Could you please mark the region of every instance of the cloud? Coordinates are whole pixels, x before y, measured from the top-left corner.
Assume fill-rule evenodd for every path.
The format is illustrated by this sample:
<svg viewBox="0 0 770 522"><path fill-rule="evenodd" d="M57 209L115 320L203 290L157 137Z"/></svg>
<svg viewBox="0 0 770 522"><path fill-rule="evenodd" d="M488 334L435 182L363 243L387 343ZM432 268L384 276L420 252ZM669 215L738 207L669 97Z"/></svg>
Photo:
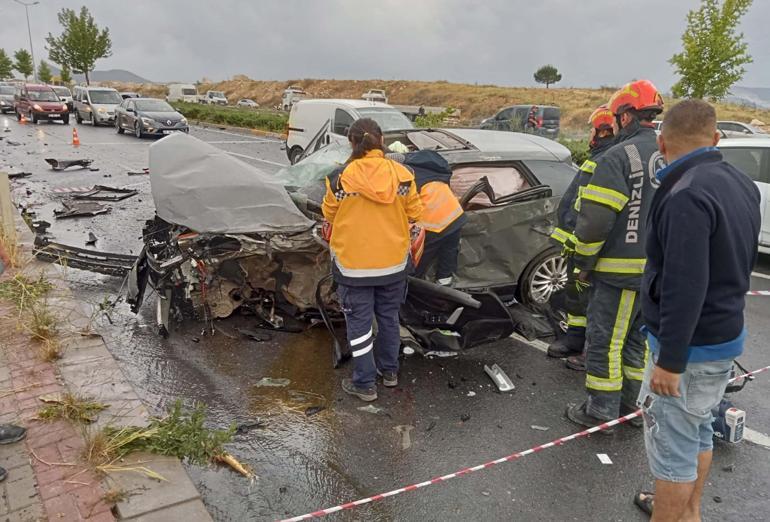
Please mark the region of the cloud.
<svg viewBox="0 0 770 522"><path fill-rule="evenodd" d="M487 0L473 3L466 0L322 0L260 0L251 2L230 0L136 0L132 2L91 2L88 6L100 25L110 27L114 56L97 62L97 69L124 68L155 81L221 79L242 73L257 79L334 78L368 78L441 80L531 86L533 71L547 62L556 65L563 74L562 86L618 85L633 78L650 78L664 90L676 80L668 60L679 48L687 10L699 5L697 0L647 0L640 2L609 0ZM742 27L755 61L749 65L742 85L770 86L770 57L760 52L770 47L770 36L763 25L770 16L770 2L755 2ZM62 6L78 9L82 2L44 0L30 9L35 59L47 58L43 37L61 32L55 15ZM7 0L0 8L3 25L0 46L8 51L28 46L24 8Z"/></svg>

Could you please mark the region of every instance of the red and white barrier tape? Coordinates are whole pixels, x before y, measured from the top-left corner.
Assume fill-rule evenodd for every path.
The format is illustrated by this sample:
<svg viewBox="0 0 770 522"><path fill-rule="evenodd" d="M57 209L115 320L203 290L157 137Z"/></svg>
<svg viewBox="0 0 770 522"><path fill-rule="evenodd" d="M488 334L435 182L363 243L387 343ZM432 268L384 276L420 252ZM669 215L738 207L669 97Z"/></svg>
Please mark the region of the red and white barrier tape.
<svg viewBox="0 0 770 522"><path fill-rule="evenodd" d="M410 485L384 493L298 516L282 520L279 522L297 522L313 518L317 518L337 512L354 508L366 504L439 483L477 471L492 467L496 465L515 460L540 451L569 442L626 422L640 416L642 412L641 409L632 413L568 436L519 452L476 466L462 469L453 473L434 478L430 480ZM770 365L733 378L728 382L732 382L770 370Z"/></svg>
<svg viewBox="0 0 770 522"><path fill-rule="evenodd" d="M762 290L758 291L749 291L745 294L748 296L770 296L770 290Z"/></svg>

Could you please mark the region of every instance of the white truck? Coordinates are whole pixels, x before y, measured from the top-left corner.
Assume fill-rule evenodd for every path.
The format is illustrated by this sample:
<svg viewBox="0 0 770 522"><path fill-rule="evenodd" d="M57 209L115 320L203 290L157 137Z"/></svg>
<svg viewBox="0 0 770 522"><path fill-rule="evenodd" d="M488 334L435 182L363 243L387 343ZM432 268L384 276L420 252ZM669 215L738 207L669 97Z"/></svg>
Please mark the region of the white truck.
<svg viewBox="0 0 770 522"><path fill-rule="evenodd" d="M191 103L198 103L199 97L196 86L192 84L172 84L168 86L168 94L166 97L166 102L177 102L179 101Z"/></svg>
<svg viewBox="0 0 770 522"><path fill-rule="evenodd" d="M362 97L363 100L375 102L388 103L388 99L385 90L377 89L369 89L369 91L363 94Z"/></svg>
<svg viewBox="0 0 770 522"><path fill-rule="evenodd" d="M295 103L305 98L307 94L304 90L299 87L295 86L290 86L284 90L282 97L281 106L280 108L285 111L290 111Z"/></svg>
<svg viewBox="0 0 770 522"><path fill-rule="evenodd" d="M225 95L222 91L218 91L208 90L205 96L202 97L200 101L204 104L217 105L228 105L228 101Z"/></svg>

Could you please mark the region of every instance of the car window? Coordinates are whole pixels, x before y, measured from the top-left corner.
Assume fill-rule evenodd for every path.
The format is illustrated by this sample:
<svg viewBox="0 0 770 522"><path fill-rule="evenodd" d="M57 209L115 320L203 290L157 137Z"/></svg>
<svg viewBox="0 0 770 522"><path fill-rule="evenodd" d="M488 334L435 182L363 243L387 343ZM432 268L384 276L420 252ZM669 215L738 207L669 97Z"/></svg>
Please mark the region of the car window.
<svg viewBox="0 0 770 522"><path fill-rule="evenodd" d="M724 159L729 163L749 176L752 180L770 183L770 149L762 148L721 148Z"/></svg>
<svg viewBox="0 0 770 522"><path fill-rule="evenodd" d="M5 95L10 95L14 94L14 88L11 86L0 86L0 94Z"/></svg>
<svg viewBox="0 0 770 522"><path fill-rule="evenodd" d="M91 103L96 104L117 104L121 103L122 98L116 91L106 90L92 90L89 94Z"/></svg>
<svg viewBox="0 0 770 522"><path fill-rule="evenodd" d="M396 130L413 129L414 125L404 114L397 110L392 108L373 108L357 109L362 118L371 118L379 125L382 131L386 132Z"/></svg>
<svg viewBox="0 0 770 522"><path fill-rule="evenodd" d="M554 196L562 196L575 176L576 171L573 166L566 163L556 161L534 160L524 162L529 169L530 169L537 180L542 184L550 186Z"/></svg>
<svg viewBox="0 0 770 522"><path fill-rule="evenodd" d="M496 119L501 120L510 120L512 117L514 112L514 108L509 108L502 111L497 115Z"/></svg>
<svg viewBox="0 0 770 522"><path fill-rule="evenodd" d="M348 131L354 120L354 118L346 111L342 109L336 109L334 118L333 131L331 131L335 134L346 136Z"/></svg>
<svg viewBox="0 0 770 522"><path fill-rule="evenodd" d="M134 102L129 100L126 105L127 110L128 109L135 110L135 104Z"/></svg>
<svg viewBox="0 0 770 522"><path fill-rule="evenodd" d="M42 91L29 91L28 96L31 101L60 101L59 98L53 90L44 90Z"/></svg>
<svg viewBox="0 0 770 522"><path fill-rule="evenodd" d="M560 120L560 108L553 108L547 107L543 109L543 120Z"/></svg>
<svg viewBox="0 0 770 522"><path fill-rule="evenodd" d="M140 111L159 112L174 112L174 109L166 102L162 100L148 99L144 99L142 100L135 100L134 102L136 109Z"/></svg>
<svg viewBox="0 0 770 522"><path fill-rule="evenodd" d="M471 166L455 168L450 182L450 186L453 192L458 198L462 198L469 189L484 177L488 179L496 198L499 198L520 192L530 186L524 174L514 166L507 165L494 167L488 166ZM488 207L492 205L487 195L482 193L475 196L470 200L471 208Z"/></svg>

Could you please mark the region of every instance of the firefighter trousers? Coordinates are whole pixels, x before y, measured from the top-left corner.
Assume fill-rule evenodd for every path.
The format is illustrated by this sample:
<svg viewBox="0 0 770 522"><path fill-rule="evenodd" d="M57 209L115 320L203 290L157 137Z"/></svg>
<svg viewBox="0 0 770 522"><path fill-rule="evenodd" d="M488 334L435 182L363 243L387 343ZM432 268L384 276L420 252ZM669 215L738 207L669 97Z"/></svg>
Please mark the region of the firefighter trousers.
<svg viewBox="0 0 770 522"><path fill-rule="evenodd" d="M434 262L436 266L436 279L442 279L450 277L457 271L458 265L459 246L461 235L461 227L456 230L447 234L430 232L426 232L426 236L423 256L415 272L415 277L424 279Z"/></svg>
<svg viewBox="0 0 770 522"><path fill-rule="evenodd" d="M586 387L588 393L586 410L589 415L605 420L617 418L620 414L621 405L632 412L635 408L648 356L645 337L641 330L642 321L638 291L616 287L595 279L592 284L587 313Z"/></svg>

